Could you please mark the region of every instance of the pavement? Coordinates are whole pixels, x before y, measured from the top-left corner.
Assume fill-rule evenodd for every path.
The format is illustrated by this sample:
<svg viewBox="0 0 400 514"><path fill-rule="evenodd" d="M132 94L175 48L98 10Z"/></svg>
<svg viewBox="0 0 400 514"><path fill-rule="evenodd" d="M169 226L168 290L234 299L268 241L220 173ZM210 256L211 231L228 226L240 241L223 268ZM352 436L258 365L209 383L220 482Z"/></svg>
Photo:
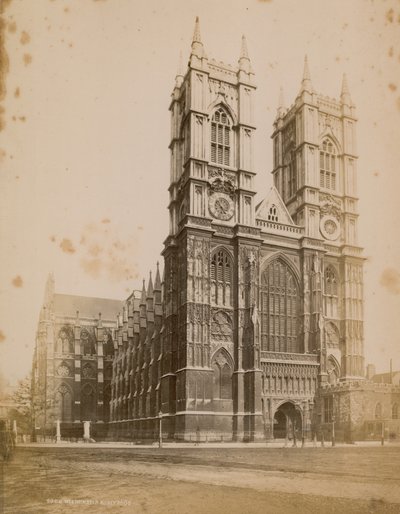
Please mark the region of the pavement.
<svg viewBox="0 0 400 514"><path fill-rule="evenodd" d="M198 449L207 448L223 449L228 448L288 448L302 448L301 441L294 447L292 441L285 445L284 441L252 442L247 443L239 442L202 442L198 443L188 442L169 442L162 442L162 448L178 448L182 449L194 448ZM135 442L123 441L118 441L85 442L81 441L75 442L61 441L57 443L53 442L19 443L17 447L26 448L33 448L37 447L44 448L67 447L74 448L84 447L85 448L114 448L118 449L127 448L159 448L159 442L144 444ZM306 442L303 448L330 448L378 447L382 446L380 441L357 441L353 443L341 443L337 442L333 447L330 441L326 441L323 447L319 441L315 446L313 442ZM384 446L395 447L400 447L400 441L392 442L385 441Z"/></svg>
<svg viewBox="0 0 400 514"><path fill-rule="evenodd" d="M12 459L3 466L5 514L109 514L116 511L125 514L303 514L400 514L400 445L392 443L382 446L377 441L350 445L339 444L333 448L328 445L318 450L310 446L303 448L284 447L278 442L269 447L262 443L203 443L198 446L188 443L164 443L163 447L133 444L128 442L76 443L38 443L18 445Z"/></svg>

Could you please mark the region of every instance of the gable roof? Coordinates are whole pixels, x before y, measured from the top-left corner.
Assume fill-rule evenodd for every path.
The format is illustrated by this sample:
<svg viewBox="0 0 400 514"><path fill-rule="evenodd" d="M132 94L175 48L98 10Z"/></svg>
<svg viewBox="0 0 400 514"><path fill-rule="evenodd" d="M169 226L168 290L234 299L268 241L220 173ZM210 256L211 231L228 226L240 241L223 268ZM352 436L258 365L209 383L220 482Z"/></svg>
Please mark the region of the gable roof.
<svg viewBox="0 0 400 514"><path fill-rule="evenodd" d="M295 225L279 193L275 186L271 186L270 190L264 200L257 205L256 210L256 219L284 224L289 225ZM274 206L276 210L271 211Z"/></svg>
<svg viewBox="0 0 400 514"><path fill-rule="evenodd" d="M54 296L54 311L56 315L68 317L76 317L76 311L79 311L79 316L82 318L88 318L97 319L100 312L103 320L115 321L118 314L122 312L122 308L123 302L119 300L100 298L61 294L56 293Z"/></svg>

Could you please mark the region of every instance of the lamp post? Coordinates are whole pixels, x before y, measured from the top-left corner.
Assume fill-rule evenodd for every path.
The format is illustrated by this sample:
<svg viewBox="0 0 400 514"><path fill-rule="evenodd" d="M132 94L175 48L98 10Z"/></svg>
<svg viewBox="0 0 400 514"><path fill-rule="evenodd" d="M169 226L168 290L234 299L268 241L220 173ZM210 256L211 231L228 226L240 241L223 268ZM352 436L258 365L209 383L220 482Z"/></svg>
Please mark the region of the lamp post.
<svg viewBox="0 0 400 514"><path fill-rule="evenodd" d="M296 419L293 419L292 427L293 431L293 447L297 447L297 437L296 433L297 425Z"/></svg>
<svg viewBox="0 0 400 514"><path fill-rule="evenodd" d="M381 427L381 446L384 446L385 438L385 432L384 421L382 418Z"/></svg>
<svg viewBox="0 0 400 514"><path fill-rule="evenodd" d="M160 411L159 414L159 448L162 448L162 411Z"/></svg>
<svg viewBox="0 0 400 514"><path fill-rule="evenodd" d="M335 417L334 400L334 395L332 395L332 447L335 447Z"/></svg>

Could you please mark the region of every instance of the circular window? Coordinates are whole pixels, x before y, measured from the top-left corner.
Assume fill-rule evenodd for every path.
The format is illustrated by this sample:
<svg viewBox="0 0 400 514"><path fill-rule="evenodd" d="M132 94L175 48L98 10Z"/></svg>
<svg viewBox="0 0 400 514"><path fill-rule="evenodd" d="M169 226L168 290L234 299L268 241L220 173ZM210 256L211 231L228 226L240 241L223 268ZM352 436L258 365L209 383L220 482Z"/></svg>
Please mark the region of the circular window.
<svg viewBox="0 0 400 514"><path fill-rule="evenodd" d="M336 240L339 236L340 232L340 226L338 221L334 217L330 216L326 216L321 219L320 226L320 231L324 238L332 241Z"/></svg>

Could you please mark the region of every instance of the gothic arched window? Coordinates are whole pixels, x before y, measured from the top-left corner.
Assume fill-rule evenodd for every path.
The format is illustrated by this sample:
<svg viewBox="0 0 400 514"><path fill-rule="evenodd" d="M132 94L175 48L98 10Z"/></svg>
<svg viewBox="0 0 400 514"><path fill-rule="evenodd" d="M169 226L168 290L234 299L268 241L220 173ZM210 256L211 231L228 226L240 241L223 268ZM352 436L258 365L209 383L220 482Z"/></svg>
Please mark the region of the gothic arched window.
<svg viewBox="0 0 400 514"><path fill-rule="evenodd" d="M214 373L213 382L213 397L216 399L232 399L232 369L224 350L220 350L215 355L212 360L212 368Z"/></svg>
<svg viewBox="0 0 400 514"><path fill-rule="evenodd" d="M103 347L103 352L105 356L113 356L114 354L114 348L113 341L111 333L109 333L105 335Z"/></svg>
<svg viewBox="0 0 400 514"><path fill-rule="evenodd" d="M377 403L375 409L375 417L376 419L380 419L382 416L382 407L381 403Z"/></svg>
<svg viewBox="0 0 400 514"><path fill-rule="evenodd" d="M72 421L72 394L70 388L64 384L61 384L58 388L56 392L56 402L58 405L61 421Z"/></svg>
<svg viewBox="0 0 400 514"><path fill-rule="evenodd" d="M324 288L325 310L325 315L329 318L338 316L338 283L337 274L333 266L329 266L325 269L324 278Z"/></svg>
<svg viewBox="0 0 400 514"><path fill-rule="evenodd" d="M96 397L94 387L88 384L87 384L81 389L81 421L95 421L96 415Z"/></svg>
<svg viewBox="0 0 400 514"><path fill-rule="evenodd" d="M261 286L261 333L262 349L266 351L273 351L293 353L298 353L302 350L298 334L298 315L300 300L299 290L295 276L293 272L287 264L282 259L274 259L264 271L262 275Z"/></svg>
<svg viewBox="0 0 400 514"><path fill-rule="evenodd" d="M58 336L57 345L57 353L74 353L74 335L72 327L68 326L64 326L60 331Z"/></svg>
<svg viewBox="0 0 400 514"><path fill-rule="evenodd" d="M214 112L211 122L211 162L230 166L231 130L230 120L224 109L220 108Z"/></svg>
<svg viewBox="0 0 400 514"><path fill-rule="evenodd" d="M398 419L398 404L396 403L395 402L392 406L392 419Z"/></svg>
<svg viewBox="0 0 400 514"><path fill-rule="evenodd" d="M320 150L320 187L325 189L336 190L337 161L337 152L335 147L330 139L326 138L322 143L322 146Z"/></svg>
<svg viewBox="0 0 400 514"><path fill-rule="evenodd" d="M213 254L211 261L210 273L211 283L211 302L217 305L231 306L232 300L232 264L230 256L223 250L219 250Z"/></svg>
<svg viewBox="0 0 400 514"><path fill-rule="evenodd" d="M82 328L81 333L81 342L83 351L83 355L95 355L96 353L94 335L87 330Z"/></svg>

